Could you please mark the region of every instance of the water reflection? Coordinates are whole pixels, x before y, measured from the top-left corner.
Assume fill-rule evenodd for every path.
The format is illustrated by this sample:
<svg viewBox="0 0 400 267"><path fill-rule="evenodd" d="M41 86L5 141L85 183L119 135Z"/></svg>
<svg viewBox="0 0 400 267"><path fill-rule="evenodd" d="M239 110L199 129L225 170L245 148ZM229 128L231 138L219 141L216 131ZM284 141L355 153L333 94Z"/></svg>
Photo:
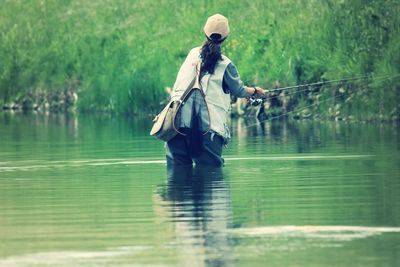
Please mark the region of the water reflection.
<svg viewBox="0 0 400 267"><path fill-rule="evenodd" d="M169 220L173 221L174 232L176 239L176 245L182 262L182 266L230 266L233 262L233 256L231 244L232 240L227 236L227 230L231 225L231 200L224 173L222 168L176 166L172 167L170 165L167 169L167 183L161 194L164 206L168 211L167 215Z"/></svg>
<svg viewBox="0 0 400 267"><path fill-rule="evenodd" d="M312 152L319 148L324 147L329 142L336 143L340 143L352 145L360 143L358 137L363 134L373 132L366 126L358 127L340 122L331 122L327 123L319 121L311 121L305 120L301 121L279 120L265 121L247 120L240 118L231 122L231 130L234 136L233 141L237 140L237 142L246 145L254 143L254 138L257 138L257 145L267 144L268 145L274 145L291 144L295 145L295 152L300 153L307 153ZM354 134L355 129L360 133ZM362 129L364 127L367 129Z"/></svg>

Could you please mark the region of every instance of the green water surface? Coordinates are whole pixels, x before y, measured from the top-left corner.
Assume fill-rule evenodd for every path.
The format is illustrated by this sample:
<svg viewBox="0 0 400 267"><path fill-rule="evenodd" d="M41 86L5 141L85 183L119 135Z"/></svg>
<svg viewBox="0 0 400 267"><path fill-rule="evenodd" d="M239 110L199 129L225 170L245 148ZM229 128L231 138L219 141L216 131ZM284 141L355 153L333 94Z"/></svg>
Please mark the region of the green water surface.
<svg viewBox="0 0 400 267"><path fill-rule="evenodd" d="M391 124L370 124L335 122L268 122L249 127L255 121L233 120L231 124L233 138L225 152L226 166L222 169L196 167L167 169L164 162L164 144L147 135L152 123L150 118L135 119L105 115L27 114L0 113L0 266L261 266L400 266L400 178L399 127Z"/></svg>

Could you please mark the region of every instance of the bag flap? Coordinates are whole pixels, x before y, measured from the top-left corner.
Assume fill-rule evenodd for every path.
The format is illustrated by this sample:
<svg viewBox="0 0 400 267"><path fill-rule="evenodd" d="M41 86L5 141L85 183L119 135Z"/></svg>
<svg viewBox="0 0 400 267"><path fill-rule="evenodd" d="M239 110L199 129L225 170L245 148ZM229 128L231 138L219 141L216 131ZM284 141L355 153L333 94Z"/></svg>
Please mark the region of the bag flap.
<svg viewBox="0 0 400 267"><path fill-rule="evenodd" d="M168 110L173 102L171 100L164 108L154 119L154 123L152 128L150 132L150 135L154 135L161 130L162 127L166 116L168 111Z"/></svg>

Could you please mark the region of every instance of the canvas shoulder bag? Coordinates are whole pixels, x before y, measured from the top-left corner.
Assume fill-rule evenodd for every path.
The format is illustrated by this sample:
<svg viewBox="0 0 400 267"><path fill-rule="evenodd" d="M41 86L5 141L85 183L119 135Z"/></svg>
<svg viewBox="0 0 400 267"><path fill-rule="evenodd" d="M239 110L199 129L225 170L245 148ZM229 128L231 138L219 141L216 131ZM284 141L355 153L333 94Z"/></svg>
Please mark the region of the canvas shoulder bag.
<svg viewBox="0 0 400 267"><path fill-rule="evenodd" d="M200 88L199 75L200 77L200 68L201 62L198 62L196 69L196 75L192 81L184 92L179 100L174 101L170 100L160 113L153 119L153 126L150 132L150 135L164 141L168 141L177 135L179 131L175 128L174 122L176 115L180 108L180 107L185 100L190 91L194 88Z"/></svg>

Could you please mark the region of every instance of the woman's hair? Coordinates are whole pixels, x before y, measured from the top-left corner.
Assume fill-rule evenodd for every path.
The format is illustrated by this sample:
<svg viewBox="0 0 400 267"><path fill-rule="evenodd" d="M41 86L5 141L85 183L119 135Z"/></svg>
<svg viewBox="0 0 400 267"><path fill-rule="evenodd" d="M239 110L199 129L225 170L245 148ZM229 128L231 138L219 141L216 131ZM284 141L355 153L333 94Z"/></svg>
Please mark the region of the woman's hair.
<svg viewBox="0 0 400 267"><path fill-rule="evenodd" d="M221 51L221 44L224 40L223 38L221 41L221 35L219 34L212 34L206 41L201 48L200 55L202 62L201 67L201 71L203 74L207 72L210 74L213 74L215 70L216 65L220 59L221 60L222 60Z"/></svg>

